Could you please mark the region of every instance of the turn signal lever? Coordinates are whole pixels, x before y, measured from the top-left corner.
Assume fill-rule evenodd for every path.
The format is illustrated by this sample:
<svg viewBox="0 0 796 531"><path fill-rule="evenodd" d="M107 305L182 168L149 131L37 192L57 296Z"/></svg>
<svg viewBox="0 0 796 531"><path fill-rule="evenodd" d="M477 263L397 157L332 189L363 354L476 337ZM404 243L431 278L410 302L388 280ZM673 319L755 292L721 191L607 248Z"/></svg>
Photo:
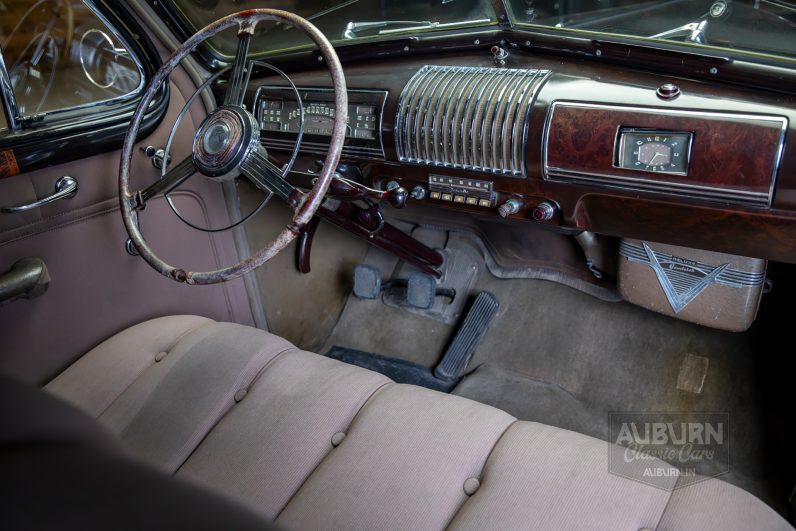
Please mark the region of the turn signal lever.
<svg viewBox="0 0 796 531"><path fill-rule="evenodd" d="M355 181L347 179L336 173L330 184L326 197L341 200L366 200L385 201L396 208L404 208L408 197L408 192L400 186L383 191L367 187Z"/></svg>
<svg viewBox="0 0 796 531"><path fill-rule="evenodd" d="M356 166L341 163L337 168L332 181L327 192L326 197L343 201L371 200L376 201L385 201L396 208L403 208L409 195L407 191L399 185L395 186L388 186L386 191L379 190L370 188L358 182L356 178L361 176L361 170ZM320 170L323 166L323 161L319 160L315 164Z"/></svg>

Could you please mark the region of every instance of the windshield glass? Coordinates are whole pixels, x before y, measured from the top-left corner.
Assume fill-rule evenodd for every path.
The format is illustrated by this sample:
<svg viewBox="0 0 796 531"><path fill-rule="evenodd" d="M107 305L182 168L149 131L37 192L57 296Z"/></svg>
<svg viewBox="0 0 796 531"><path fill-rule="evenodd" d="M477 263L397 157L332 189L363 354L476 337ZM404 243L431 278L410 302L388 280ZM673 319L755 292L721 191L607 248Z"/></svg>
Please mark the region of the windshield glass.
<svg viewBox="0 0 796 531"><path fill-rule="evenodd" d="M513 19L517 24L552 27L564 30L573 30L665 40L701 47L727 48L764 54L796 58L796 2L787 0L655 0L651 1L621 0L507 0Z"/></svg>
<svg viewBox="0 0 796 531"><path fill-rule="evenodd" d="M599 38L626 36L704 48L728 49L796 59L796 0L505 0L506 9L516 27L529 29L542 27L566 33L575 31L595 35ZM496 24L497 19L492 0L171 0L165 0L185 22L189 34L221 17L244 9L269 7L294 12L310 20L335 44L366 39L376 40L420 32ZM301 31L271 23L263 23L258 26L257 37L252 49L261 51L261 56L311 44ZM213 52L224 60L234 55L237 40L233 30L217 37L212 43Z"/></svg>
<svg viewBox="0 0 796 531"><path fill-rule="evenodd" d="M356 39L386 38L404 33L439 30L467 26L489 25L496 22L496 17L489 0L299 0L266 1L262 0L166 0L173 5L188 24L191 33L224 16L247 9L258 8L273 8L293 12L311 21L332 41L352 41ZM260 23L257 28L252 50L263 50L262 54L285 50L309 44L309 40L300 30L272 23ZM212 43L213 51L224 59L234 55L237 44L235 32L229 31L218 36Z"/></svg>

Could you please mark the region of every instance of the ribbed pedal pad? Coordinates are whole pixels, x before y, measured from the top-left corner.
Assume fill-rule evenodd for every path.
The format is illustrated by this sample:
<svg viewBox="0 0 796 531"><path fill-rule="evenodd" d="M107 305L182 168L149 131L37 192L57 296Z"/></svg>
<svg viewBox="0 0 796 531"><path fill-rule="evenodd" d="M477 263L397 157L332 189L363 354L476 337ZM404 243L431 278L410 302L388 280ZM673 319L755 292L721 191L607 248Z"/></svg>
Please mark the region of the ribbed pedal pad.
<svg viewBox="0 0 796 531"><path fill-rule="evenodd" d="M434 370L434 376L441 380L450 381L459 379L467 366L476 348L492 319L497 313L499 309L499 303L496 297L488 292L482 292L477 295L464 320L445 354Z"/></svg>

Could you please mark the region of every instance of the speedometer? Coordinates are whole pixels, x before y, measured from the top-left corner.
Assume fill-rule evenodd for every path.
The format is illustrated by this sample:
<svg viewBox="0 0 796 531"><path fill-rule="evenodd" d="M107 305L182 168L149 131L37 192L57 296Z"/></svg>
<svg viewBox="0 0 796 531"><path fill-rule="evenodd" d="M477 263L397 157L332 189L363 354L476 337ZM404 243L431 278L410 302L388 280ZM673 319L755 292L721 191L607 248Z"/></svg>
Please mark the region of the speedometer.
<svg viewBox="0 0 796 531"><path fill-rule="evenodd" d="M298 133L301 121L301 111L297 102L273 99L264 99L260 101L261 121L261 129L268 131L277 131ZM352 138L371 140L376 139L377 119L374 105L359 105L353 104L349 106L346 136ZM331 136L335 115L334 102L312 102L305 104L304 110L305 116L304 133L322 136Z"/></svg>

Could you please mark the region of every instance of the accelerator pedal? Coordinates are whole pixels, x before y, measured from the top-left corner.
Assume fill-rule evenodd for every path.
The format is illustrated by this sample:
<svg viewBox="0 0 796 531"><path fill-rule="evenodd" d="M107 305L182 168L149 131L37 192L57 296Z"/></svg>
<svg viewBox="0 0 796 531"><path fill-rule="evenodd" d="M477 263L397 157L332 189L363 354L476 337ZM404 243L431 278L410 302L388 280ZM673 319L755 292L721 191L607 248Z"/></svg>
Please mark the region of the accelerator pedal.
<svg viewBox="0 0 796 531"><path fill-rule="evenodd" d="M456 381L462 376L489 324L499 309L499 302L495 296L488 292L482 292L477 295L464 320L443 357L434 369L434 377L444 381Z"/></svg>

